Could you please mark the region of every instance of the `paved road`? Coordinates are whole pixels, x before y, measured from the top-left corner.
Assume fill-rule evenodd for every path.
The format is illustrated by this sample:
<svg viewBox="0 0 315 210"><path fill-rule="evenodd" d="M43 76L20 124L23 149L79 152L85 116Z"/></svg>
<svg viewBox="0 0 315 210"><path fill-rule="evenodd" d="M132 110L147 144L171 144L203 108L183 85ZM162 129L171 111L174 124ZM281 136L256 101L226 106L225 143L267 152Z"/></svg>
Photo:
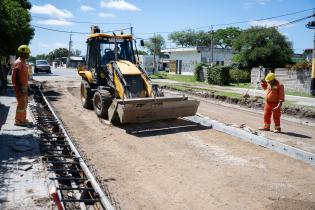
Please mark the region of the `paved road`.
<svg viewBox="0 0 315 210"><path fill-rule="evenodd" d="M77 70L76 69L64 68L56 68L52 67L51 70L52 70L52 74L50 74L43 72L38 73L33 75L33 79L37 81L61 81L68 80L66 81L73 80L79 80L82 78L77 74Z"/></svg>
<svg viewBox="0 0 315 210"><path fill-rule="evenodd" d="M262 90L258 90L242 88L233 87L219 86L212 85L210 86L206 84L194 84L184 83L176 81L165 79L154 79L153 81L158 83L177 84L183 85L188 87L201 88L205 89L222 91L234 93L243 94L245 94L247 91L249 95L254 96L254 95L259 96L264 96L265 92ZM286 95L286 100L291 102L297 105L314 106L315 108L315 98L298 96Z"/></svg>

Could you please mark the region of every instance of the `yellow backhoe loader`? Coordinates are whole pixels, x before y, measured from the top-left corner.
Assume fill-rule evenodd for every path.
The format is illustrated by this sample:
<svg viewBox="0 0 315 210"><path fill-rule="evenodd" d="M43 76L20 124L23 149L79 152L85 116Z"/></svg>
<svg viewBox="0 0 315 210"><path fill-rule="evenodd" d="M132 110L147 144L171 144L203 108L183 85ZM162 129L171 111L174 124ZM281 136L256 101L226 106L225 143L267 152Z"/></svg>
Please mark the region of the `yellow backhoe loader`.
<svg viewBox="0 0 315 210"><path fill-rule="evenodd" d="M78 67L78 72L82 79L80 91L82 104L84 108L93 109L98 117L107 119L111 122L122 123L136 123L147 122L155 120L172 119L180 117L196 115L195 114L199 105L199 101L191 100L184 96L172 97L164 97L158 89L157 85L153 84L145 71L140 66L135 55L134 50L137 53L135 40L132 35L121 35L100 33L99 27L91 27L91 33L87 40L87 46L86 65Z"/></svg>

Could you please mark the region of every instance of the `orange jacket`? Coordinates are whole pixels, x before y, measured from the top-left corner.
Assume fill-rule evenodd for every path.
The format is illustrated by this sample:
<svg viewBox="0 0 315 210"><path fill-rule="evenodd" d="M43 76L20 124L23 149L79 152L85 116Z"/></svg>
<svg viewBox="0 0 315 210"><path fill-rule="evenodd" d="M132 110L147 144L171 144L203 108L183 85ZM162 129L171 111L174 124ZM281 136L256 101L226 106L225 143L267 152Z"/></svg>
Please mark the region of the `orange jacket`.
<svg viewBox="0 0 315 210"><path fill-rule="evenodd" d="M12 76L12 82L13 86L18 88L19 89L23 86L27 86L28 84L28 68L26 63L19 58L14 62Z"/></svg>
<svg viewBox="0 0 315 210"><path fill-rule="evenodd" d="M279 83L280 82L276 80L274 85L272 87L266 82L261 83L261 87L265 90L266 90L266 102L274 102L278 103L279 101L283 101L285 100L284 87L283 85Z"/></svg>

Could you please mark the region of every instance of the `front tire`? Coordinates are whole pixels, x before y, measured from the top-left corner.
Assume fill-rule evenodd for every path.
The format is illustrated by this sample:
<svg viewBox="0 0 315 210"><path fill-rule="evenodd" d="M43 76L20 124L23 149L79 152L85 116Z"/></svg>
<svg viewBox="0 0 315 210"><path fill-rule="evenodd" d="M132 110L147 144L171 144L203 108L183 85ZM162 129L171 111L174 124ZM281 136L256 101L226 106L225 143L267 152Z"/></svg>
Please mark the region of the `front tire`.
<svg viewBox="0 0 315 210"><path fill-rule="evenodd" d="M86 83L88 82L83 80L81 82L80 93L81 91L81 98L82 106L87 109L93 109L93 94L91 90Z"/></svg>
<svg viewBox="0 0 315 210"><path fill-rule="evenodd" d="M104 90L103 90L101 94L99 91L95 92L93 99L93 104L94 110L97 116L101 118L107 119L108 117L108 110L112 102L111 94L108 91Z"/></svg>

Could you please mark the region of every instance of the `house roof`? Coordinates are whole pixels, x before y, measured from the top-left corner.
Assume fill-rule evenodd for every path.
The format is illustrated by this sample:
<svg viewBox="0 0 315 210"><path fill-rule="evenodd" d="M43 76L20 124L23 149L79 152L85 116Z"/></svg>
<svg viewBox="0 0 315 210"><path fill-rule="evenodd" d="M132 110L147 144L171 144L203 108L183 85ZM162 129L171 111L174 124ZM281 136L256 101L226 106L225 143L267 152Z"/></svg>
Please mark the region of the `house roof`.
<svg viewBox="0 0 315 210"><path fill-rule="evenodd" d="M197 47L186 47L182 48L171 48L162 50L160 51L165 53L172 52L185 52L189 51L189 52L193 51L191 52L196 52L198 51Z"/></svg>
<svg viewBox="0 0 315 210"><path fill-rule="evenodd" d="M70 56L70 60L75 61L83 61L83 57L79 56Z"/></svg>

